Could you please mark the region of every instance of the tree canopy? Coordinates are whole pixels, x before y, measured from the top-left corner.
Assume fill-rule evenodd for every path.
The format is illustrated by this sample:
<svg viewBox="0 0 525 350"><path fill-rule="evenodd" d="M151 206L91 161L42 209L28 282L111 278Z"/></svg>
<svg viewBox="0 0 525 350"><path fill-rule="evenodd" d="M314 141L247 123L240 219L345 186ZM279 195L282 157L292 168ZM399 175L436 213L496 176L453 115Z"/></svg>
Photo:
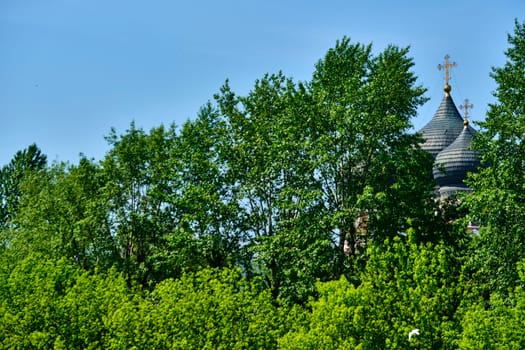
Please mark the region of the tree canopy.
<svg viewBox="0 0 525 350"><path fill-rule="evenodd" d="M466 181L473 191L443 202L436 199L431 177L432 157L420 148L421 138L411 130L411 120L427 98L415 75L409 49L391 45L376 54L372 45L356 43L343 36L316 64L310 80L297 82L280 72L263 75L245 95L234 92L227 80L210 102L205 103L195 118L180 125L159 126L147 131L132 123L124 132L108 131L108 153L99 161L82 156L77 164L52 162L34 144L18 152L0 171L0 348L13 349L164 349L435 349L524 348L525 292L525 24L516 21L514 33L509 35L506 65L493 68L491 75L499 86L473 145L480 155L482 167ZM478 234L466 231L469 220L481 226Z"/></svg>

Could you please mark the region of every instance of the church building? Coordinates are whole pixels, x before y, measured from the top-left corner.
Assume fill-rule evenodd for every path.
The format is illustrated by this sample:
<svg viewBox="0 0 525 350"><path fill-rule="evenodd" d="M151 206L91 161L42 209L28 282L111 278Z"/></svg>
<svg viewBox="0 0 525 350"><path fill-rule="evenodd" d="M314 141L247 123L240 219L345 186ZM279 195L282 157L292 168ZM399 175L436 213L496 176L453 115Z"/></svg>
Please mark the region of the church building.
<svg viewBox="0 0 525 350"><path fill-rule="evenodd" d="M476 172L480 162L477 152L470 149L471 142L476 132L468 123L468 110L474 106L466 99L464 104L459 107L465 110L464 119L459 113L450 93L452 88L449 84L450 76L450 68L455 67L457 63L450 63L448 54L445 58L445 64L438 65L438 69L444 69L446 83L444 87L445 94L434 116L419 132L425 141L420 146L434 157L433 176L436 183L436 196L446 198L458 192L465 192L470 190L464 182L468 172Z"/></svg>

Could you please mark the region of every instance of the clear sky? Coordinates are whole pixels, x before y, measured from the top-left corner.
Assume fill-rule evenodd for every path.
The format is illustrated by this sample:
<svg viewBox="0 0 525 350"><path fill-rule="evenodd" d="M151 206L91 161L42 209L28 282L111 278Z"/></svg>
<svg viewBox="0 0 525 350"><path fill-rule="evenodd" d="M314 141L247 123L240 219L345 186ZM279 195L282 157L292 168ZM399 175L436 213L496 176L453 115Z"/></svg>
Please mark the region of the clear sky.
<svg viewBox="0 0 525 350"><path fill-rule="evenodd" d="M122 134L134 119L137 126L148 130L159 125L180 124L195 117L200 107L213 97L227 78L238 94L245 94L263 74L281 71L287 76L299 80L310 80L316 62L345 34L355 42L372 43L376 54L390 44L412 47L409 55L415 60L414 71L431 100L422 107L413 122L415 129L421 128L434 114L443 95L444 73L437 68L447 53L458 66L451 71L452 96L458 106L467 98L475 105L469 113L474 120L482 120L496 85L489 75L491 67L504 65L508 34L513 32L515 19L525 22L525 0L478 1L446 0L389 1L237 0L148 1L120 0L0 0L0 166L8 163L16 151L36 143L51 161L67 161L77 164L80 152L99 161L109 149L104 138L113 126Z"/></svg>

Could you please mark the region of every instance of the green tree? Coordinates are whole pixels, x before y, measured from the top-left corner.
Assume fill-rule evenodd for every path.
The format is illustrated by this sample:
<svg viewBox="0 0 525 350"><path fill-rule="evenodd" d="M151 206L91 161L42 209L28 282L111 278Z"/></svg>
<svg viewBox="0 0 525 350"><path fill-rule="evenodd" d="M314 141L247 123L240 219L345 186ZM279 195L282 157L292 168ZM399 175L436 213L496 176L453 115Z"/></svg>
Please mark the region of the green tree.
<svg viewBox="0 0 525 350"><path fill-rule="evenodd" d="M401 49L391 45L377 56L372 55L372 45L353 44L345 37L318 62L309 89L314 106L307 125L311 132L312 156L315 166L315 175L322 190L323 220L330 229L341 260L345 242L350 256L363 252L366 241L372 238L382 242L384 238L404 232L408 228L407 219L417 220L427 215L431 204L431 184L428 178L428 172L431 167L431 158L418 147L419 140L417 136L408 134L411 117L415 116L417 107L427 100L422 96L426 89L416 85L416 78L411 69L414 63L408 56L408 48ZM335 277L342 271L342 264L338 262Z"/></svg>
<svg viewBox="0 0 525 350"><path fill-rule="evenodd" d="M471 262L469 270L481 285L485 292L497 292L505 294L519 283L515 264L525 256L525 171L525 24L516 21L514 33L508 36L509 47L505 53L508 59L503 67L493 68L492 75L498 85L494 95L497 101L489 106L486 120L479 123L481 129L475 138L474 147L480 154L482 165L479 173L470 175L468 184L474 191L464 199L472 220L481 226L476 252Z"/></svg>
<svg viewBox="0 0 525 350"><path fill-rule="evenodd" d="M350 250L348 255L356 256L363 242L373 237L379 241L405 231L410 227L420 229L426 215L434 212L431 183L427 176L432 163L430 157L418 147L419 136L408 134L411 117L415 115L418 106L425 101L423 88L416 85L416 78L410 70L414 64L407 56L408 50L390 46L376 57L371 54L371 47L352 43L345 37L318 62L311 82L295 84L281 74L265 75L247 96L236 96L226 83L216 99L228 126L227 165L236 188L236 195L246 213L246 227L250 234L255 267L266 276L275 296L286 289L301 299L315 290L312 283L315 278L337 278L343 270L345 240ZM367 219L366 228L357 228L355 223L360 219ZM306 279L310 282L297 289Z"/></svg>
<svg viewBox="0 0 525 350"><path fill-rule="evenodd" d="M240 248L241 242L246 240L241 226L242 216L242 211L235 197L233 185L228 173L228 165L221 154L224 150L224 145L226 141L226 124L217 111L209 103L202 107L197 118L184 124L181 130L177 145L177 157L180 165L176 172L181 179L181 190L174 200L182 228L189 231L198 240L199 252L199 258L205 261L205 265L212 267L219 267L230 266L242 262L244 255Z"/></svg>
<svg viewBox="0 0 525 350"><path fill-rule="evenodd" d="M297 86L289 79L279 73L264 76L246 96L235 96L227 82L216 97L219 109L227 125L227 137L221 152L228 170L229 180L234 186L233 192L242 210L243 227L249 238L247 243L253 258L247 269L249 273L253 272L262 274L275 297L279 296L292 301L304 301L311 292L316 277L326 276L327 266L333 255L328 236L319 226L319 205L314 172L308 151L309 141L305 132L305 118L309 115L303 111L308 107L304 102L305 90L302 85Z"/></svg>
<svg viewBox="0 0 525 350"><path fill-rule="evenodd" d="M101 164L105 183L103 194L108 206L107 218L111 228L111 236L116 237L124 268L130 278L144 285L157 283L168 277L178 277L185 271L195 271L203 267L223 267L238 264L243 258L241 244L243 231L240 223L242 214L227 176L227 167L219 153L225 137L225 124L209 104L203 107L195 120L186 122L178 134L175 126L154 128L148 133L132 125L123 135L118 136L114 129L108 137L111 148Z"/></svg>
<svg viewBox="0 0 525 350"><path fill-rule="evenodd" d="M119 252L123 261L123 269L131 279L139 281L145 285L151 280L153 271L148 262L153 250L167 234L175 231L177 219L173 217L173 206L171 198L180 188L179 179L176 175L177 161L173 155L176 139L176 131L174 125L167 129L162 126L151 130L149 134L138 128L132 123L129 130L119 136L114 129L107 138L111 148L101 163L105 186L102 194L108 206L108 218L111 229L111 235L117 239Z"/></svg>
<svg viewBox="0 0 525 350"><path fill-rule="evenodd" d="M22 192L20 187L24 177L27 173L44 169L47 165L47 158L34 143L27 148L17 152L11 161L0 170L0 230L5 229L9 221L16 215Z"/></svg>
<svg viewBox="0 0 525 350"><path fill-rule="evenodd" d="M24 193L20 201L19 213L15 217L13 221L17 227L11 231L13 250L21 257L27 256L34 252L44 254L50 259L59 259L63 257L70 259L85 269L91 269L96 266L106 268L119 263L118 247L114 238L111 234L107 216L107 207L102 196L103 183L99 166L86 158L81 158L79 164L75 166L64 164L55 164L46 170L26 177L21 187Z"/></svg>
<svg viewBox="0 0 525 350"><path fill-rule="evenodd" d="M159 243L153 249L151 256L147 259L154 272L156 281L160 281L167 276L172 277L180 276L183 271L195 271L205 266L216 267L234 266L242 261L244 256L241 247L243 232L240 226L242 212L234 198L231 185L227 177L227 168L219 153L225 137L225 125L209 102L202 107L196 119L184 123L173 144L173 148L170 152L172 172L169 176L170 186L166 200L170 207L170 216L174 226L173 231L161 237Z"/></svg>

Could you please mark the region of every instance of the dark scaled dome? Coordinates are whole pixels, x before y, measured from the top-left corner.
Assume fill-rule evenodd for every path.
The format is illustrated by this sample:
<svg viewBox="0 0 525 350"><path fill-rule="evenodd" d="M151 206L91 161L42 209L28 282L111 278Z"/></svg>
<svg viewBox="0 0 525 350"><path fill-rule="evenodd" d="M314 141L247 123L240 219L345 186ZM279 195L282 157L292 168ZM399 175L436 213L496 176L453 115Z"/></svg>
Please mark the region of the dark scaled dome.
<svg viewBox="0 0 525 350"><path fill-rule="evenodd" d="M425 142L421 144L421 148L427 151L435 158L438 153L454 142L454 141L463 130L463 119L459 113L449 93L451 88L448 85L444 88L446 93L442 100L440 105L433 118L419 131L422 135Z"/></svg>
<svg viewBox="0 0 525 350"><path fill-rule="evenodd" d="M469 126L466 120L464 128L454 142L444 149L436 156L433 169L433 175L436 182L439 187L439 191L442 196L461 191L467 191L468 188L463 181L466 177L468 172L476 172L480 163L478 153L470 149L472 139L476 132L473 128Z"/></svg>

